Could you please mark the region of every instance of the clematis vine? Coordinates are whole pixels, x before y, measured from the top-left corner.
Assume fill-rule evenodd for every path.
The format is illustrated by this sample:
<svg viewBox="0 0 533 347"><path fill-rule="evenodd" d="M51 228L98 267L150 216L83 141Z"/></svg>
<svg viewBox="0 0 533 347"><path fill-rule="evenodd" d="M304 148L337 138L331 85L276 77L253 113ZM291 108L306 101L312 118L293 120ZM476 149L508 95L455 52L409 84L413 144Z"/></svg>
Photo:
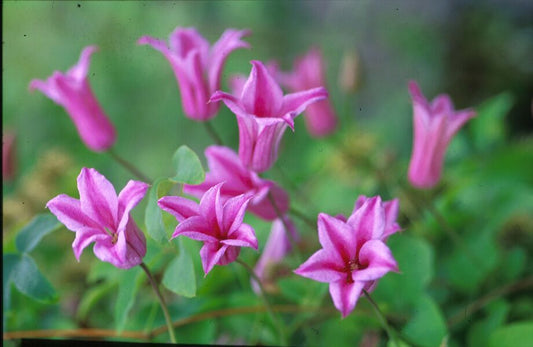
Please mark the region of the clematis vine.
<svg viewBox="0 0 533 347"><path fill-rule="evenodd" d="M166 196L158 200L158 204L161 209L174 215L179 223L171 237L174 238L182 235L192 239L204 242L200 254L205 274L209 273L215 265L225 265L236 260L240 252L240 247L249 247L257 249L258 245L254 230L250 225L243 223L245 212L251 197L242 195L227 199L224 203L221 197L221 189L224 183L219 183L206 191L198 204L191 200L177 196Z"/></svg>
<svg viewBox="0 0 533 347"><path fill-rule="evenodd" d="M408 86L413 102L413 126L414 130L413 143L413 149L409 166L408 178L412 185L418 188L430 188L436 185L440 179L446 150L448 145L453 137L468 120L476 115L475 110L469 109L458 111L454 111L452 102L448 95L439 95L430 103L426 99L415 81L410 81Z"/></svg>
<svg viewBox="0 0 533 347"><path fill-rule="evenodd" d="M223 201L238 195L243 194L251 199L248 205L248 210L261 218L268 220L273 220L278 217L278 213L283 214L288 210L289 204L289 198L287 193L273 181L260 178L257 173L245 167L240 160L238 156L232 149L221 146L210 146L205 150L205 154L209 168L204 183L197 185L184 185L182 190L186 193L199 198L210 188L222 182L225 182L220 191L220 196ZM272 204L272 199L275 205Z"/></svg>
<svg viewBox="0 0 533 347"><path fill-rule="evenodd" d="M171 34L169 40L169 46L163 41L147 36L143 36L138 40L138 44L148 44L163 54L170 63L175 75L181 92L183 109L186 116L196 121L205 121L214 117L218 110L218 104L208 104L209 97L220 88L220 80L223 66L228 55L234 50L240 48L248 48L250 44L240 39L250 33L248 30L241 30L229 29L225 31L217 42L211 48L208 42L193 28L184 28L178 27Z"/></svg>
<svg viewBox="0 0 533 347"><path fill-rule="evenodd" d="M316 87L325 86L325 65L320 50L316 48L312 48L307 54L297 59L295 62L293 71L289 73L277 73L277 79L281 85L287 87L292 92L297 92ZM324 99L308 106L304 113L304 117L307 129L311 136L316 137L323 137L329 135L335 130L337 123L337 117L334 110L328 99Z"/></svg>
<svg viewBox="0 0 533 347"><path fill-rule="evenodd" d="M252 69L248 79L242 88L242 93L239 97L220 91L215 92L210 99L211 103L222 100L231 111L236 115L239 129L239 157L246 167L256 172L262 172L268 170L277 158L279 145L283 134L288 125L294 131L294 118L304 111L309 104L326 98L328 94L325 88L320 87L290 94L284 96L280 87L268 72L266 67L260 61L252 61Z"/></svg>
<svg viewBox="0 0 533 347"><path fill-rule="evenodd" d="M329 283L329 289L334 305L341 313L344 318L353 310L363 290L371 290L375 285L377 280L390 271L398 271L397 264L390 251L383 241L387 225L386 212L380 197L367 198L361 206L354 211L347 221L321 213L318 217L318 236L322 248L314 254L298 268L294 272L299 275L321 282Z"/></svg>
<svg viewBox="0 0 533 347"><path fill-rule="evenodd" d="M146 240L144 235L130 215L131 210L141 201L150 185L142 182L130 180L117 197L116 191L110 182L93 168L83 168L77 179L77 185L80 196L79 200L63 194L59 195L48 202L46 206L68 229L77 233L72 245L75 257L78 261L84 249L92 243L95 243L93 250L96 257L103 261L111 263L118 268L127 269L140 264L146 253Z"/></svg>
<svg viewBox="0 0 533 347"><path fill-rule="evenodd" d="M291 241L298 241L299 237L295 226L289 218L285 215L282 220L281 218L276 219L272 224L271 231L262 253L254 269L254 271L258 278L262 281L264 285L270 282L273 276L272 269L277 264L292 250L292 246ZM257 282L253 279L251 279L252 288L256 294L260 294L260 288Z"/></svg>
<svg viewBox="0 0 533 347"><path fill-rule="evenodd" d="M104 112L93 93L87 78L90 60L91 55L97 50L97 46L87 46L82 52L78 63L69 70L65 74L56 70L46 81L35 79L30 82L30 90L38 89L44 94L58 104L64 107L74 123L81 138L88 148L98 152L107 150L113 145L116 139L116 133L112 124Z"/></svg>

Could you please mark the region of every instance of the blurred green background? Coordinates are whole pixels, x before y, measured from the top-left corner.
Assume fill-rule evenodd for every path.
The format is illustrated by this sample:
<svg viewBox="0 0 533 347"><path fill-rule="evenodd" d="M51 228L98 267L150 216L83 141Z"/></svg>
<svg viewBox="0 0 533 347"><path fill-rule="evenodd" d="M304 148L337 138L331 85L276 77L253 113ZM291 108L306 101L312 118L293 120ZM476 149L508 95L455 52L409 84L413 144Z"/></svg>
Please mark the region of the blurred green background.
<svg viewBox="0 0 533 347"><path fill-rule="evenodd" d="M408 336L425 337L415 328L435 312L434 302L440 305L448 319L468 302L499 285L530 275L533 223L531 218L533 183L532 107L533 87L533 4L526 1L259 1L61 2L3 1L3 87L2 120L3 132L15 131L18 168L15 181L3 184L4 252L13 250L14 233L37 213L43 212L46 201L60 193L78 196L74 182L82 166L95 167L120 189L132 176L105 154L90 152L80 140L73 124L63 109L38 92L30 93L27 86L32 78L46 79L54 70L65 71L75 64L83 47L95 44L101 49L92 57L89 80L97 97L118 131L115 151L153 178L172 174L170 159L177 147L186 143L205 161L202 150L213 142L201 125L183 116L178 88L170 66L160 53L147 46L138 46L135 41L144 34L165 39L176 26L194 27L213 44L226 28L251 29L250 50L237 50L228 57L222 77L223 90L227 90L227 77L235 73L249 74L251 60L278 60L283 70L290 70L294 59L314 45L322 49L327 65L328 91L340 118L339 132L327 139L313 141L305 131L302 117L296 121L296 131L285 134L277 167L265 174L298 193L293 203L313 216L320 211L332 214L351 212L357 194L383 194L386 200L402 193L377 181L371 170L364 171L367 159L398 180L404 180L411 147L411 107L406 81L416 79L429 100L441 93L449 93L457 109L474 107L485 117L468 124L448 150L444 187L450 188L435 201L451 224L458 225L480 257L487 257L488 268L478 271L459 255L449 252L449 246L431 217L403 200L400 222L411 236L390 239L404 264L426 262L405 275L419 278L413 286L432 296L421 300L418 289L404 300L394 298L405 288L393 277L384 279L376 294L387 306L399 326L412 316L419 320L404 326ZM40 269L66 297L52 312L40 306L34 310L46 313L42 326L36 327L32 310L22 311L11 326L19 328L74 327L72 322L58 320L56 316L67 317L78 306L92 255L87 249L79 265L67 248L73 235L63 230L35 254ZM519 320L531 313L532 301L517 296L512 307L505 301L496 301L471 329L464 322L452 329L460 341L475 345L507 319ZM364 330L378 327L356 314L340 324L338 318L308 323L311 328L299 333L293 343L314 341L313 326L321 329L320 341L360 341ZM218 273L201 280L199 301L191 300L186 312L180 302L173 308L181 318L201 307L217 307L208 296L234 283L235 273L222 267ZM236 149L238 142L235 118L223 105L213 123L227 145ZM338 84L346 56L358 57L356 90L346 91ZM279 282L284 294L304 301L301 291L318 288L298 278ZM62 253L66 262L73 262L63 273L53 273L53 255ZM222 340L207 323L196 328L208 332L204 340L190 340L204 344ZM259 242L264 245L269 226L256 220ZM227 300L238 303L255 301L253 293L243 298L241 291ZM246 319L224 322L226 331L238 331ZM112 320L108 313L93 313L96 318L83 324ZM338 153L339 144L354 157L348 160ZM145 201L134 212L141 225ZM276 342L271 338L252 332L258 341ZM357 323L363 330L348 330L351 323ZM419 304L426 316L414 316ZM246 274L239 273L239 282L246 282ZM317 241L311 230L305 238ZM245 258L254 259L258 256L245 252ZM444 330L438 318L438 335ZM451 286L441 286L439 281L449 281ZM324 287L319 287L320 297L324 297ZM27 300L19 297L16 301L19 305ZM147 316L147 307L138 310Z"/></svg>

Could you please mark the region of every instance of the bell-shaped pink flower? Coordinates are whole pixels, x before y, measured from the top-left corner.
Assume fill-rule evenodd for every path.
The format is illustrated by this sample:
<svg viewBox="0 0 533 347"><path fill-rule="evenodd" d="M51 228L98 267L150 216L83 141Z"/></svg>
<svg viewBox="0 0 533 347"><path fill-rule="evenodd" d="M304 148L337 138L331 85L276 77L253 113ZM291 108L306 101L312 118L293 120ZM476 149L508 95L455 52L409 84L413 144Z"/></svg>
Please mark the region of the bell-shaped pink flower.
<svg viewBox="0 0 533 347"><path fill-rule="evenodd" d="M15 133L9 131L2 135L2 178L3 182L7 182L13 180L15 176L16 168L16 162L15 139Z"/></svg>
<svg viewBox="0 0 533 347"><path fill-rule="evenodd" d="M47 208L70 230L76 232L76 236L72 246L78 262L82 252L91 243L95 243L93 251L100 260L110 263L119 268L127 269L140 264L146 253L146 240L144 235L131 217L130 212L143 198L149 186L144 182L130 180L117 197L114 187L105 177L92 168L83 168L77 180L78 189L80 196L79 200L63 194L54 198L47 203Z"/></svg>
<svg viewBox="0 0 533 347"><path fill-rule="evenodd" d="M182 28L178 27L171 34L169 40L169 46L163 41L147 36L143 36L138 40L138 44L148 44L163 54L170 63L176 77L181 93L183 110L186 116L196 121L205 121L215 116L218 110L218 104L208 104L209 97L220 88L220 80L223 66L228 55L234 50L240 48L248 48L250 44L240 39L249 34L248 30L240 30L229 29L225 31L217 42L211 48L208 42L193 28Z"/></svg>
<svg viewBox="0 0 533 347"><path fill-rule="evenodd" d="M58 104L64 107L74 123L82 140L88 148L94 151L104 151L110 148L114 143L116 139L116 133L112 124L102 109L92 91L87 78L91 55L97 50L97 46L87 46L82 52L78 63L69 70L65 74L56 70L46 81L35 79L30 82L30 90L38 89L48 97Z"/></svg>
<svg viewBox="0 0 533 347"><path fill-rule="evenodd" d="M220 189L220 196L223 201L238 195L243 194L251 199L248 205L248 210L261 218L268 220L273 220L278 218L278 213L283 214L289 209L289 198L287 193L273 181L260 178L257 173L248 169L243 165L238 156L232 149L221 146L210 146L205 150L205 154L209 168L204 183L197 185L183 185L183 191L198 198L202 197L204 193L212 187L222 182L226 182ZM271 199L273 199L276 206L273 206Z"/></svg>
<svg viewBox="0 0 533 347"><path fill-rule="evenodd" d="M271 276L269 269L270 269L282 260L292 249L292 242L296 242L299 240L299 236L293 223L287 216L283 216L283 220L279 218L272 223L271 231L263 251L254 269L255 273L262 283L270 280ZM257 282L253 279L251 279L251 284L254 291L258 294L260 293L260 288Z"/></svg>
<svg viewBox="0 0 533 347"><path fill-rule="evenodd" d="M321 249L315 253L294 272L302 276L321 282L329 283L329 290L335 306L345 318L353 310L363 289L368 290L373 288L377 280L390 271L398 271L397 264L390 251L383 241L387 223L386 214L380 197L373 197L365 201L349 218L346 222L323 213L318 215L318 232Z"/></svg>
<svg viewBox="0 0 533 347"><path fill-rule="evenodd" d="M412 155L410 160L408 178L412 185L419 188L430 188L436 185L441 176L445 153L448 145L453 137L457 132L468 120L476 115L475 111L470 109L458 111L454 111L452 102L448 95L438 95L430 104L426 99L421 92L419 87L415 81L410 81L408 86L413 102L413 126L414 130Z"/></svg>
<svg viewBox="0 0 533 347"><path fill-rule="evenodd" d="M302 112L310 104L327 97L326 88L320 87L283 96L282 90L260 61L252 61L252 69L250 75L243 88L241 95L238 97L219 91L213 94L210 101L216 101L223 100L227 107L236 115L239 129L239 156L244 165L253 171L260 172L268 170L277 158L278 148L283 134L287 126L294 130L294 118Z"/></svg>
<svg viewBox="0 0 533 347"><path fill-rule="evenodd" d="M179 223L174 232L172 238L182 235L205 243L200 251L204 271L206 275L216 264L225 265L233 261L238 257L241 247L251 247L257 250L257 241L254 230L250 225L242 223L250 197L240 195L222 202L220 191L223 184L222 182L209 189L203 196L199 204L186 198L175 196L167 196L159 199L158 204L161 209L174 215Z"/></svg>
<svg viewBox="0 0 533 347"><path fill-rule="evenodd" d="M325 65L320 50L316 48L312 48L307 54L299 58L295 61L294 68L292 72L286 74L280 73L276 76L281 85L287 87L292 92L297 92L316 87L326 86L325 75ZM308 106L304 113L304 117L308 131L312 137L323 137L329 135L335 130L337 123L337 117L331 104L328 99L324 99Z"/></svg>

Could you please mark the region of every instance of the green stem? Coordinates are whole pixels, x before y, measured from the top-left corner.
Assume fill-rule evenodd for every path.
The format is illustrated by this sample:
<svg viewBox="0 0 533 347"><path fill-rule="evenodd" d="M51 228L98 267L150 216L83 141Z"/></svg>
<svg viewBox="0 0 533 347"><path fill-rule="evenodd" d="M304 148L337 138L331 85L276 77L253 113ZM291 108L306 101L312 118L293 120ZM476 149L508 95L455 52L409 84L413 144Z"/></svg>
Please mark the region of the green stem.
<svg viewBox="0 0 533 347"><path fill-rule="evenodd" d="M269 315L273 323L277 327L280 339L280 344L286 347L287 342L284 330L280 320L273 312L269 302L268 302L264 288L261 281L252 268L247 264L240 259L236 259L236 262L243 266L250 275L257 283L260 289L260 295L263 301Z"/></svg>
<svg viewBox="0 0 533 347"><path fill-rule="evenodd" d="M216 131L212 125L210 121L204 121L203 123L205 128L209 135L216 144L220 146L223 145L223 142L221 138Z"/></svg>
<svg viewBox="0 0 533 347"><path fill-rule="evenodd" d="M171 342L175 344L177 343L173 328L171 319L163 297L160 291L156 282L147 266L143 263L141 263L140 266L145 272L156 295L159 301L165 317L166 322L170 337Z"/></svg>
<svg viewBox="0 0 533 347"><path fill-rule="evenodd" d="M384 315L381 311L376 303L371 297L369 293L365 290L363 288L363 292L365 296L371 304L383 327L387 334L389 339L393 344L395 347L399 346L397 342L394 334L392 329L388 323L385 316Z"/></svg>
<svg viewBox="0 0 533 347"><path fill-rule="evenodd" d="M126 169L136 177L141 180L145 182L151 182L153 181L141 172L132 164L118 155L113 149L109 149L108 152L112 158Z"/></svg>

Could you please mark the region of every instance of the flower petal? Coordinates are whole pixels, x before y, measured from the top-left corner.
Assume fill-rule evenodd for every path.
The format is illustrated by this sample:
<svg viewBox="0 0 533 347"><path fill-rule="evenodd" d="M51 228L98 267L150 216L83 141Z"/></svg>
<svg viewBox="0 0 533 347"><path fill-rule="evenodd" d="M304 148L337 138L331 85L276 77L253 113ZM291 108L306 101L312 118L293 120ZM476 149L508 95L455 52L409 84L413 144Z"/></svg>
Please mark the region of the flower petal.
<svg viewBox="0 0 533 347"><path fill-rule="evenodd" d="M248 204L251 198L244 195L240 195L229 199L225 202L223 206L222 217L222 229L226 231L228 237L237 229L241 226Z"/></svg>
<svg viewBox="0 0 533 347"><path fill-rule="evenodd" d="M71 77L76 80L80 81L86 78L88 71L90 63L90 58L94 52L98 51L98 46L89 46L85 47L80 55L80 58L77 64L68 70L67 75Z"/></svg>
<svg viewBox="0 0 533 347"><path fill-rule="evenodd" d="M203 247L200 250L200 254L205 275L207 275L212 269L219 261L226 251L230 246L218 243L219 242L205 242Z"/></svg>
<svg viewBox="0 0 533 347"><path fill-rule="evenodd" d="M167 212L175 216L178 222L182 222L186 219L190 217L195 216L199 214L199 207L198 203L186 198L178 196L164 196L158 200L157 204L162 210Z"/></svg>
<svg viewBox="0 0 533 347"><path fill-rule="evenodd" d="M339 263L343 263L355 258L358 245L355 235L356 233L351 226L336 218L323 213L320 213L318 217L318 229L319 241L323 248L328 251L332 261Z"/></svg>
<svg viewBox="0 0 533 347"><path fill-rule="evenodd" d="M228 236L229 238L220 241L221 243L233 246L245 247L249 247L253 248L257 250L258 246L256 237L254 229L249 225L244 223L239 226L239 228L234 231Z"/></svg>
<svg viewBox="0 0 533 347"><path fill-rule="evenodd" d="M383 277L387 272L394 271L398 271L397 264L389 248L380 240L370 240L363 245L359 253L359 263L363 266L367 266L361 270L357 270L352 273L352 277L354 281L371 281Z"/></svg>
<svg viewBox="0 0 533 347"><path fill-rule="evenodd" d="M173 234L172 233L172 238L182 235L190 238L195 240L207 242L218 242L219 238L218 231L210 227L202 216L193 216L181 222L176 228Z"/></svg>
<svg viewBox="0 0 533 347"><path fill-rule="evenodd" d="M247 113L253 114L258 117L277 117L283 104L283 92L279 86L268 72L266 67L259 61L251 61L253 66L249 77L243 88L241 99L242 104Z"/></svg>
<svg viewBox="0 0 533 347"><path fill-rule="evenodd" d="M310 258L298 267L294 272L299 275L308 278L321 282L333 282L345 279L347 275L344 271L344 263L333 251L322 249L313 254Z"/></svg>
<svg viewBox="0 0 533 347"><path fill-rule="evenodd" d="M221 187L224 183L223 182L214 186L207 191L203 196L200 202L199 206L199 210L200 214L207 222L209 227L219 230L223 230L223 208L222 203L220 199L220 191Z"/></svg>
<svg viewBox="0 0 533 347"><path fill-rule="evenodd" d="M360 296L362 291L365 284L364 282L352 282L350 283L345 280L341 280L339 281L330 283L329 290L333 301L335 306L341 313L344 319L354 308Z"/></svg>
<svg viewBox="0 0 533 347"><path fill-rule="evenodd" d="M382 237L385 227L385 214L380 196L375 196L377 197L368 198L363 205L350 216L347 223L356 231L357 239L357 248L360 248L363 243L371 239L378 239Z"/></svg>
<svg viewBox="0 0 533 347"><path fill-rule="evenodd" d="M209 50L209 42L193 28L184 28L178 27L170 34L169 41L170 50L180 58L184 59L196 50L200 54L201 66L207 66L207 58Z"/></svg>
<svg viewBox="0 0 533 347"><path fill-rule="evenodd" d="M149 185L143 182L138 181L130 180L122 190L119 194L118 199L118 215L120 220L119 224L117 228L117 233L126 228L129 218L130 211L142 200L145 195Z"/></svg>
<svg viewBox="0 0 533 347"><path fill-rule="evenodd" d="M240 48L248 48L251 46L246 42L241 40L241 38L250 34L250 30L243 30L227 29L222 35L219 40L215 43L211 49L208 67L208 81L209 89L212 93L220 88L220 79L222 68L227 57L233 50Z"/></svg>
<svg viewBox="0 0 533 347"><path fill-rule="evenodd" d="M49 201L46 206L57 218L60 222L66 226L69 230L77 232L87 229L98 229L99 225L82 212L80 201L64 194L61 194Z"/></svg>
<svg viewBox="0 0 533 347"><path fill-rule="evenodd" d="M295 93L284 95L283 100L282 107L280 111L280 116L285 116L290 115L290 118L294 119L294 118L305 110L307 106L314 102L327 98L328 94L327 90L323 87L319 87Z"/></svg>
<svg viewBox="0 0 533 347"><path fill-rule="evenodd" d="M80 195L81 210L88 216L104 227L114 230L118 227L117 223L118 203L116 192L112 184L102 175L94 169L83 168L77 180L78 188Z"/></svg>
<svg viewBox="0 0 533 347"><path fill-rule="evenodd" d="M85 228L77 232L76 231L76 236L73 242L72 247L76 258L79 262L83 250L93 242L103 242L106 240L111 240L111 237L102 230L98 228Z"/></svg>

